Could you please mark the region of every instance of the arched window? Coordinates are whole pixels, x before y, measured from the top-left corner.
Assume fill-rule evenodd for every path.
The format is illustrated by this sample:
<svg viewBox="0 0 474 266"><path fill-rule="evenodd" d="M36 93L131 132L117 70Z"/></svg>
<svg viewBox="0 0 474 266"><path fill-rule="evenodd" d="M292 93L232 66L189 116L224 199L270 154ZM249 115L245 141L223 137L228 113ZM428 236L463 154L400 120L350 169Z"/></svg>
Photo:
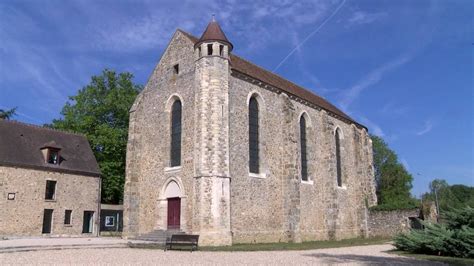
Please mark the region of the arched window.
<svg viewBox="0 0 474 266"><path fill-rule="evenodd" d="M337 184L338 186L342 186L342 174L341 161L340 142L340 129L336 129L335 133L335 137L336 155L336 164Z"/></svg>
<svg viewBox="0 0 474 266"><path fill-rule="evenodd" d="M259 160L259 108L258 103L255 97L252 97L249 102L249 173L259 173L259 165L260 167Z"/></svg>
<svg viewBox="0 0 474 266"><path fill-rule="evenodd" d="M176 100L173 104L171 110L171 138L170 161L170 166L172 167L181 165L181 134L182 130L181 126L182 112L182 105L180 100Z"/></svg>
<svg viewBox="0 0 474 266"><path fill-rule="evenodd" d="M301 155L301 179L304 181L308 181L308 176L307 159L307 155L306 126L306 120L303 114L300 119L300 135Z"/></svg>

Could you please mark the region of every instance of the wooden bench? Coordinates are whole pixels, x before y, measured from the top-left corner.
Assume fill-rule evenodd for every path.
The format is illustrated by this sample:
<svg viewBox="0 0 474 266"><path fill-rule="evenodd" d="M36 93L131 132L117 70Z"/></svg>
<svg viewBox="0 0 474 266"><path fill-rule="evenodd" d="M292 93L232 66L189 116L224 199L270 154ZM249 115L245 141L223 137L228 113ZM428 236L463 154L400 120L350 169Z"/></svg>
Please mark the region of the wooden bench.
<svg viewBox="0 0 474 266"><path fill-rule="evenodd" d="M169 250L174 249L177 247L181 247L190 246L191 248L191 252L198 249L198 243L199 235L178 234L173 234L170 239L167 239L165 245L165 251L169 249Z"/></svg>

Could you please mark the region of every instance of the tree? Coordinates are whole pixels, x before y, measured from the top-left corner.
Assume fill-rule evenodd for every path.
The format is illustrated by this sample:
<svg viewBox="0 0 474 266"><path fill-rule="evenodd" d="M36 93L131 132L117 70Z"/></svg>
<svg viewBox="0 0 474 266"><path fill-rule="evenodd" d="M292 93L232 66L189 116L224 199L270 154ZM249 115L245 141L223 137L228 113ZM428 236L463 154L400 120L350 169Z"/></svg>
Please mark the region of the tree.
<svg viewBox="0 0 474 266"><path fill-rule="evenodd" d="M8 110L0 109L0 119L10 120L15 114L16 116L16 111L17 107L15 107L13 108Z"/></svg>
<svg viewBox="0 0 474 266"><path fill-rule="evenodd" d="M137 95L141 91L142 87L133 83L133 75L129 73L121 73L117 75L114 71L105 69L101 76L92 76L90 84L81 89L76 96L69 97L69 101L66 103L61 112L63 118L54 120L51 125L53 128L75 132L84 134L88 139L100 167L102 179L102 202L107 203L119 203L123 198L123 190L125 175L125 164L126 148L128 137L129 111Z"/></svg>
<svg viewBox="0 0 474 266"><path fill-rule="evenodd" d="M462 208L466 206L474 207L474 187L467 186L458 184L450 186L444 179L435 179L429 183L430 192L425 193L422 197L424 201L431 201L435 202L437 197L438 202L440 211L446 211L450 208Z"/></svg>
<svg viewBox="0 0 474 266"><path fill-rule="evenodd" d="M373 146L375 178L376 186L376 192L379 205L392 207L393 208L409 208L414 207L416 202L413 198L410 193L412 186L413 177L398 160L396 153L388 147L387 143L380 137L372 135L371 137Z"/></svg>

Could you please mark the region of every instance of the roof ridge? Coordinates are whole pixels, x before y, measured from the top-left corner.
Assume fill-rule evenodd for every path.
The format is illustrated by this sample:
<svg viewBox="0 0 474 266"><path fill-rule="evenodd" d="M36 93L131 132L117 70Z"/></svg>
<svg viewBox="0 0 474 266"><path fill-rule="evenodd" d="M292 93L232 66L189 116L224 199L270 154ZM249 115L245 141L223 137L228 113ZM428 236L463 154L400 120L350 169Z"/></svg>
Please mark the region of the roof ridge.
<svg viewBox="0 0 474 266"><path fill-rule="evenodd" d="M309 89L305 89L302 85L298 85L298 84L292 81L291 81L284 77L261 66L246 59L234 54L230 55L233 56L234 56L243 61L261 69L264 71L276 76L299 87L303 89L307 90ZM325 98L314 93L312 93L319 97L325 99Z"/></svg>
<svg viewBox="0 0 474 266"><path fill-rule="evenodd" d="M25 126L41 130L50 131L66 134L78 136L87 138L85 134L81 133L67 131L59 129L53 128L37 125L15 120L8 120L2 119L4 120L0 120L0 122L13 123L14 123Z"/></svg>
<svg viewBox="0 0 474 266"><path fill-rule="evenodd" d="M296 83L285 78L280 75L268 70L263 67L244 58L235 54L231 54L231 56L237 57L239 59L257 67L269 73L277 76L303 89L304 89L303 86L299 85ZM176 30L179 31L183 33L188 37L194 38L198 40L198 38L187 32L179 28ZM315 96L317 96L324 99L324 98L318 95Z"/></svg>
<svg viewBox="0 0 474 266"><path fill-rule="evenodd" d="M293 95L301 99L311 103L337 116L342 120L350 123L354 123L356 126L360 126L366 129L368 128L359 123L340 109L323 97L308 89L307 89L300 85L266 69L235 54L230 55L238 60L239 60L256 68L261 71L265 72L265 75L273 76L275 78L280 79L286 83L293 88L283 88L286 86L279 86L270 82L266 81L260 77L256 77L248 73L244 72L237 67L231 67L235 70L246 75L250 76L270 85ZM199 39L191 34L183 30L177 29L192 41L196 43ZM316 103L311 99L307 99L312 97L317 98L320 103ZM295 89L300 92L290 91Z"/></svg>

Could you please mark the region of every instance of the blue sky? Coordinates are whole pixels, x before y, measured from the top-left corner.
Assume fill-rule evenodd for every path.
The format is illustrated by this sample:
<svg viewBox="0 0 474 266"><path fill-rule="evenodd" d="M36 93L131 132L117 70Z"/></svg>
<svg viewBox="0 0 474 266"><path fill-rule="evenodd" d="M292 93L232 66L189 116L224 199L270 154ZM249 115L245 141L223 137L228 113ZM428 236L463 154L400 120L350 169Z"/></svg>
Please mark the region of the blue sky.
<svg viewBox="0 0 474 266"><path fill-rule="evenodd" d="M17 120L35 124L47 123L56 118L68 98L89 82L91 76L99 74L105 68L133 72L137 83L144 84L176 28L181 28L197 36L201 34L213 13L234 45L235 53L323 96L368 127L370 132L383 137L396 152L415 179L413 193L418 196L427 189L428 182L435 178L445 178L450 184L458 183L474 185L474 164L473 121L474 111L473 76L473 18L474 2L467 0L324 0L302 1L135 1L74 1L46 0L42 1L2 0L0 4L0 108L18 107Z"/></svg>

